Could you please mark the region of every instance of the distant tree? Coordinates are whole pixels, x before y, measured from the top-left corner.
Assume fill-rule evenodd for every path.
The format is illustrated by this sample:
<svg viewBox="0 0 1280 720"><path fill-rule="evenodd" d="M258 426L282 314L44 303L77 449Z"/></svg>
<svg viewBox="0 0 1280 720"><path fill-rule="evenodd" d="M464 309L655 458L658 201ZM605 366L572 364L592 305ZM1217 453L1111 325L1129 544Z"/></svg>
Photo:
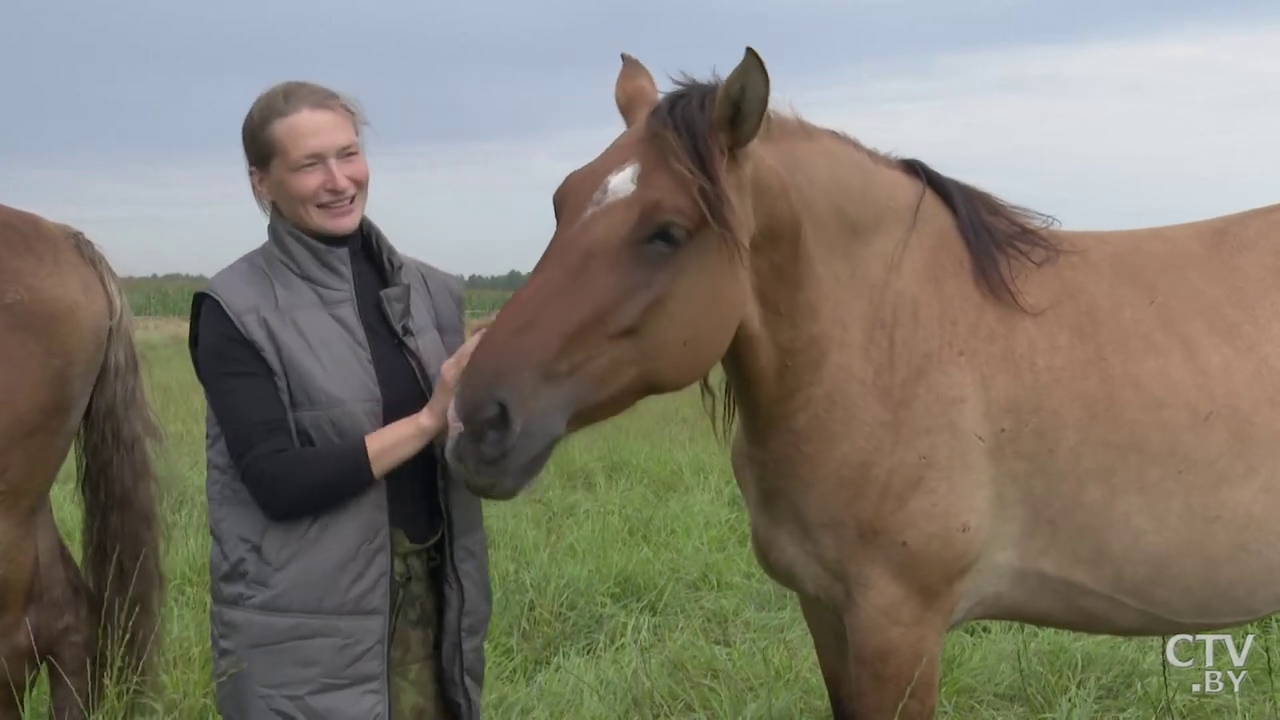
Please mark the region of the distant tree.
<svg viewBox="0 0 1280 720"><path fill-rule="evenodd" d="M529 274L513 269L502 275L484 275L472 274L465 277L465 285L468 289L485 290L499 290L511 292L522 286L528 279Z"/></svg>

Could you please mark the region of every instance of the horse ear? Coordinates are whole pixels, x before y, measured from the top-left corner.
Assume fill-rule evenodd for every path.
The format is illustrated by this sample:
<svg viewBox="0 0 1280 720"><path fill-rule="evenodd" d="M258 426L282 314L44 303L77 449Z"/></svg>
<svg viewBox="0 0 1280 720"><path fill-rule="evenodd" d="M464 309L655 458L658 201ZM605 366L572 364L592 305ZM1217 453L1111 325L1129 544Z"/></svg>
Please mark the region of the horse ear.
<svg viewBox="0 0 1280 720"><path fill-rule="evenodd" d="M757 135L767 112L770 90L770 79L763 61L754 49L747 46L743 58L723 83L716 97L714 120L725 150L731 153L741 149L750 143Z"/></svg>
<svg viewBox="0 0 1280 720"><path fill-rule="evenodd" d="M622 65L615 86L615 99L618 110L628 128L637 124L659 102L659 94L652 76L645 66L637 59L626 53L621 53Z"/></svg>

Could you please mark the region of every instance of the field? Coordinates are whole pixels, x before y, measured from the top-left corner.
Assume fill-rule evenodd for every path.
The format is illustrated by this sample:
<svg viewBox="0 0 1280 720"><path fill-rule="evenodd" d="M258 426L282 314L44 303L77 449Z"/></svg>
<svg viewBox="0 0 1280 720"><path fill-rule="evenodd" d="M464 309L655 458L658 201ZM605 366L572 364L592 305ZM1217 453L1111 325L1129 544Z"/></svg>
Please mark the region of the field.
<svg viewBox="0 0 1280 720"><path fill-rule="evenodd" d="M172 318L184 318L188 316L192 294L207 284L207 277L174 274L170 275L123 279L127 300L136 315L147 317ZM510 289L468 287L466 294L466 310L468 317L473 319L485 316L496 311L511 294ZM484 278L492 282L507 278Z"/></svg>
<svg viewBox="0 0 1280 720"><path fill-rule="evenodd" d="M536 720L647 718L830 718L809 637L794 601L760 572L749 549L747 520L722 447L714 441L694 390L645 403L614 421L571 438L530 492L512 503L487 505L495 601L488 653L485 717ZM1011 718L1275 718L1276 697L1269 660L1280 634L1272 621L1250 629L1259 633L1240 694L1192 695L1193 670L1164 670L1161 638L1123 639L1078 636L999 623L976 623L952 634L947 645L940 717L960 719ZM140 319L150 394L168 434L161 460L166 483L167 571L170 579L165 646L160 650L163 681L154 718L213 719L208 651L207 534L203 480L203 401L185 350L185 322L173 317ZM63 532L78 544L78 507L68 466L60 480L55 501ZM44 718L43 693L37 694L26 717ZM171 315L185 315L183 299Z"/></svg>

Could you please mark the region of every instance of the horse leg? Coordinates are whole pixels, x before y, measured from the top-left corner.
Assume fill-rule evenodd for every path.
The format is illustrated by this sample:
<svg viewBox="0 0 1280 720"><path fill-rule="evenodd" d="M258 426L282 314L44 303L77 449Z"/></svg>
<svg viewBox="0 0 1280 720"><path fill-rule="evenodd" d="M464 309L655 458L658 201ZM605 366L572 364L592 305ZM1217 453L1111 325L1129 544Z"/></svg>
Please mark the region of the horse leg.
<svg viewBox="0 0 1280 720"><path fill-rule="evenodd" d="M29 615L34 589L37 550L30 541L28 524L18 519L0 518L0 527L8 531L0 531L0 546L4 551L0 556L0 720L22 720L26 695L38 675L40 668L33 635L33 624Z"/></svg>
<svg viewBox="0 0 1280 720"><path fill-rule="evenodd" d="M844 617L850 662L847 666L852 712L849 716L861 720L929 720L934 717L939 693L940 661L951 610L945 603L927 602L891 581L866 587L857 599L845 608Z"/></svg>
<svg viewBox="0 0 1280 720"><path fill-rule="evenodd" d="M3 633L0 643L0 688L0 720L22 720L26 695L39 673L39 665L25 615L4 620Z"/></svg>
<svg viewBox="0 0 1280 720"><path fill-rule="evenodd" d="M50 720L83 720L92 714L101 688L93 686L97 673L95 624L89 589L58 530L50 508L46 507L38 521L39 564L38 623L35 629L40 659L48 671L50 694Z"/></svg>
<svg viewBox="0 0 1280 720"><path fill-rule="evenodd" d="M0 690L0 720L23 720L26 695L32 684L38 678L39 666L29 641L25 643L0 642L0 682L4 683Z"/></svg>
<svg viewBox="0 0 1280 720"><path fill-rule="evenodd" d="M801 609L814 643L820 669L827 691L832 711L833 720L850 720L854 719L851 691L852 672L849 663L849 651L848 636L842 616L826 603L815 597L800 592L799 597Z"/></svg>

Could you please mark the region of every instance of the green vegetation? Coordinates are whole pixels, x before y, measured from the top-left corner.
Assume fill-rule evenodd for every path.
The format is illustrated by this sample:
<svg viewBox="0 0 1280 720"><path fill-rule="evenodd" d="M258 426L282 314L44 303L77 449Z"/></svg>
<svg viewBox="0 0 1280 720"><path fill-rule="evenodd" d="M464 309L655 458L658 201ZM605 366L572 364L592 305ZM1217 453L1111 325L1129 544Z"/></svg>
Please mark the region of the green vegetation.
<svg viewBox="0 0 1280 720"><path fill-rule="evenodd" d="M617 720L621 718L830 718L810 639L794 599L764 576L751 553L745 511L723 447L714 442L695 389L643 403L620 418L570 438L529 493L509 503L486 503L486 524L490 532L495 611L488 649L485 717L497 720ZM1189 693L1194 671L1170 668L1165 686L1160 639L1091 637L998 623L976 623L952 634L946 649L940 718L967 720L1051 718L1275 718L1269 654L1277 651L1280 634L1273 623L1261 623L1241 693L1209 697ZM161 689L152 719L214 720L208 641L207 563L209 550L204 489L204 404L184 347L182 320L147 321L143 343L150 393L168 435L162 454L169 589ZM54 491L59 525L75 546L79 543L78 504L69 462ZM30 703L26 718L44 718L43 693Z"/></svg>
<svg viewBox="0 0 1280 720"><path fill-rule="evenodd" d="M475 289L468 287L466 291L466 317L471 318L479 318L489 315L498 311L511 295L511 291L498 289Z"/></svg>
<svg viewBox="0 0 1280 720"><path fill-rule="evenodd" d="M201 275L168 274L122 278L127 299L134 314L142 316L188 318L192 295L206 285L208 278ZM514 270L505 274L492 276L472 275L465 279L466 290L466 315L470 318L479 318L497 311L510 296L527 278L527 274Z"/></svg>
<svg viewBox="0 0 1280 720"><path fill-rule="evenodd" d="M208 278L201 275L168 274L143 277L123 277L122 282L127 300L133 313L140 316L161 317L176 317L187 318L190 312L192 295L206 285Z"/></svg>
<svg viewBox="0 0 1280 720"><path fill-rule="evenodd" d="M474 274L467 276L465 281L468 289L504 291L510 293L524 284L530 275L513 269L504 275L484 276Z"/></svg>

